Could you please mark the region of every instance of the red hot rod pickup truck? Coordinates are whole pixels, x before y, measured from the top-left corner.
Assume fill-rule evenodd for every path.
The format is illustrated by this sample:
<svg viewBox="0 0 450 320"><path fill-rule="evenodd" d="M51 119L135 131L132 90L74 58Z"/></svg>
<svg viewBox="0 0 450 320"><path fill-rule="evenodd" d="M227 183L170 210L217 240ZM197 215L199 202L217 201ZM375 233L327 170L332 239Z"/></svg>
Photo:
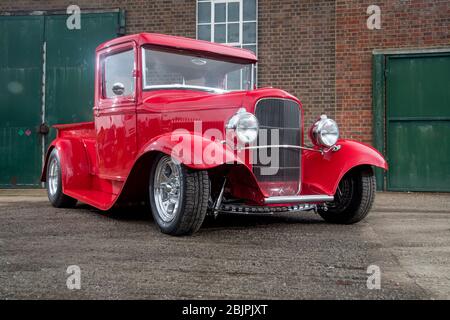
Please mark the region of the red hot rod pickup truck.
<svg viewBox="0 0 450 320"><path fill-rule="evenodd" d="M162 232L173 235L190 234L198 230L207 214L215 215L225 213L268 214L314 210L328 222L347 224L358 222L368 214L374 199L375 181L373 166L387 169L387 163L375 149L354 141L340 139L337 123L323 115L312 126L309 132L312 146L304 145L303 109L299 99L282 90L271 88L256 89L255 80L256 56L250 51L198 40L155 34L143 33L114 39L99 46L96 51L94 122L55 125L57 136L48 149L41 180L46 181L49 200L56 207L70 207L81 201L102 210L109 210L115 203L148 202L155 221Z"/></svg>

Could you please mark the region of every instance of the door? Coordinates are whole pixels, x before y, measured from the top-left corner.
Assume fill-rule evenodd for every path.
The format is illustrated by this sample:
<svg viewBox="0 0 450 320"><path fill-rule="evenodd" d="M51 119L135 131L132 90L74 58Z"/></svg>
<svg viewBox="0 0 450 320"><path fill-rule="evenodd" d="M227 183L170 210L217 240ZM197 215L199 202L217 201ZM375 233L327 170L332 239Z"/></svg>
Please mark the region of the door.
<svg viewBox="0 0 450 320"><path fill-rule="evenodd" d="M66 23L68 15L8 16L0 16L0 81L1 85L0 90L0 187L37 187L41 185L39 180L43 161L43 155L56 134L51 125L59 123L69 123L93 120L95 49L102 42L117 37L121 20L119 11L81 14L81 29L68 29ZM46 125L49 129L49 133L45 135L45 130L40 133L40 128L45 129Z"/></svg>
<svg viewBox="0 0 450 320"><path fill-rule="evenodd" d="M42 121L42 54L44 30L44 16L2 16L0 20L0 129L0 187L21 186L21 187L36 186L40 184L39 180L42 161L42 143L38 128Z"/></svg>
<svg viewBox="0 0 450 320"><path fill-rule="evenodd" d="M388 190L397 191L450 191L450 54L436 54L434 55L413 55L393 56L387 58L386 74L387 156L390 168L388 172L387 181Z"/></svg>
<svg viewBox="0 0 450 320"><path fill-rule="evenodd" d="M100 69L98 100L95 110L96 117L95 126L97 135L97 156L99 177L106 179L121 181L125 180L135 159L137 151L136 118L136 76L137 47L134 42L128 42L107 49L100 53L99 63Z"/></svg>

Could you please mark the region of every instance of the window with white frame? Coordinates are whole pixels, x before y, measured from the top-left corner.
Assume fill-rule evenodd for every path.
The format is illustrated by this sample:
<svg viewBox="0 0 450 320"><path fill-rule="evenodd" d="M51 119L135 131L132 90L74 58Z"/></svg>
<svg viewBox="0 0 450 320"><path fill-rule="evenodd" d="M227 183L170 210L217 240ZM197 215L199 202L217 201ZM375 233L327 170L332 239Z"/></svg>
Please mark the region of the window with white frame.
<svg viewBox="0 0 450 320"><path fill-rule="evenodd" d="M257 0L197 0L197 39L220 43L250 50L257 54ZM242 71L227 75L226 87L230 90L240 90L245 86L244 81L244 77Z"/></svg>

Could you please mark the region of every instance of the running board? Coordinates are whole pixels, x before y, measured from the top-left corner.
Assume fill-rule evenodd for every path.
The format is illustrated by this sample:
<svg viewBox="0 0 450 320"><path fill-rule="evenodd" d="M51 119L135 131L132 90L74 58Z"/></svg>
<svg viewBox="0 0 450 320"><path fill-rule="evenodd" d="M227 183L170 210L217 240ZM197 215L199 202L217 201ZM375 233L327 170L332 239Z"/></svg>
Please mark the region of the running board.
<svg viewBox="0 0 450 320"><path fill-rule="evenodd" d="M272 215L278 213L293 213L297 212L308 211L317 209L317 205L305 203L306 204L300 204L280 206L253 206L241 204L222 204L220 208L217 211L217 213L226 214L226 213L250 215L253 214L262 215L260 214L268 215Z"/></svg>
<svg viewBox="0 0 450 320"><path fill-rule="evenodd" d="M317 203L330 202L334 200L334 196L322 195L303 195L299 196L281 196L271 197L265 198L265 204L278 204L299 203Z"/></svg>

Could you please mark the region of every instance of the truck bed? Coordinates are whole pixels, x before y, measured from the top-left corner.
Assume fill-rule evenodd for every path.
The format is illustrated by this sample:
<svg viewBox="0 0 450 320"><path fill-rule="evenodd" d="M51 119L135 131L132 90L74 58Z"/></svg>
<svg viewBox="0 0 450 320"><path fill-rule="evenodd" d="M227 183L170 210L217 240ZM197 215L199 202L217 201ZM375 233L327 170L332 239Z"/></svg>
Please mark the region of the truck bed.
<svg viewBox="0 0 450 320"><path fill-rule="evenodd" d="M75 137L84 138L91 138L95 139L95 127L94 122L79 122L81 123L65 124L59 124L52 126L58 130L57 137L70 137L77 138Z"/></svg>

